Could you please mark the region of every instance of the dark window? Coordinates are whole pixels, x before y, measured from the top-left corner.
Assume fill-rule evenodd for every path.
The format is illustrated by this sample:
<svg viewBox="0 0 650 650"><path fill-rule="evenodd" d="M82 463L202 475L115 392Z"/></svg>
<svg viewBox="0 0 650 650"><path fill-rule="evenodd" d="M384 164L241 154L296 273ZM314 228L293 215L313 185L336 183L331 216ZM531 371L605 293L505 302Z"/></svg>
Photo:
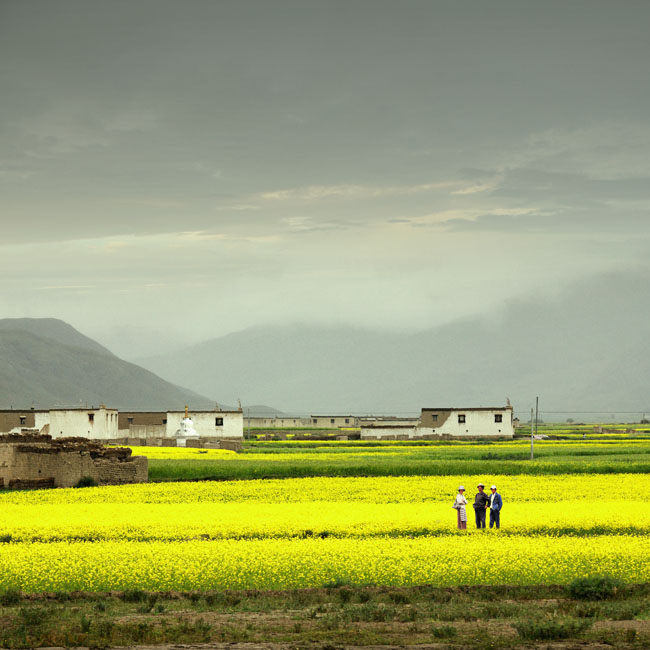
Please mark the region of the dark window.
<svg viewBox="0 0 650 650"><path fill-rule="evenodd" d="M494 418L495 423L501 423L502 421L502 414L495 414Z"/></svg>
<svg viewBox="0 0 650 650"><path fill-rule="evenodd" d="M466 422L466 418L465 414L459 414L458 417L458 423L464 423Z"/></svg>
<svg viewBox="0 0 650 650"><path fill-rule="evenodd" d="M349 424L349 418L346 418L345 421L346 424Z"/></svg>
<svg viewBox="0 0 650 650"><path fill-rule="evenodd" d="M94 415L93 413L89 413L88 416L89 422L94 422Z"/></svg>
<svg viewBox="0 0 650 650"><path fill-rule="evenodd" d="M215 418L215 426L223 426L223 418Z"/></svg>
<svg viewBox="0 0 650 650"><path fill-rule="evenodd" d="M163 424L167 424L167 420L165 417L162 421Z"/></svg>
<svg viewBox="0 0 650 650"><path fill-rule="evenodd" d="M335 422L334 418L333 420L332 418L330 421L331 424L334 424Z"/></svg>
<svg viewBox="0 0 650 650"><path fill-rule="evenodd" d="M20 416L20 423L21 425L26 424L26 416Z"/></svg>
<svg viewBox="0 0 650 650"><path fill-rule="evenodd" d="M313 424L317 424L318 420L317 419L313 419Z"/></svg>
<svg viewBox="0 0 650 650"><path fill-rule="evenodd" d="M438 414L433 414L431 415L432 421L436 422L438 419Z"/></svg>
<svg viewBox="0 0 650 650"><path fill-rule="evenodd" d="M127 417L127 420L129 424L132 424L133 422L133 417Z"/></svg>

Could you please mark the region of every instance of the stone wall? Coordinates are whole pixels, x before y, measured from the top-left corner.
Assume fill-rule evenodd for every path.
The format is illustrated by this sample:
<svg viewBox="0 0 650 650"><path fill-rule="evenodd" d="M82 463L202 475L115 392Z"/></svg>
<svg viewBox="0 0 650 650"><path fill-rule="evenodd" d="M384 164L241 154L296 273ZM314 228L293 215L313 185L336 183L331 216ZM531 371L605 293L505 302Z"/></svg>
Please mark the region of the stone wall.
<svg viewBox="0 0 650 650"><path fill-rule="evenodd" d="M129 448L106 448L99 443L82 438L65 438L53 440L50 435L26 434L13 434L0 437L0 480L5 488L16 489L32 487L70 487L76 485L82 477L91 477L100 485L148 482L148 465L146 457L133 457Z"/></svg>

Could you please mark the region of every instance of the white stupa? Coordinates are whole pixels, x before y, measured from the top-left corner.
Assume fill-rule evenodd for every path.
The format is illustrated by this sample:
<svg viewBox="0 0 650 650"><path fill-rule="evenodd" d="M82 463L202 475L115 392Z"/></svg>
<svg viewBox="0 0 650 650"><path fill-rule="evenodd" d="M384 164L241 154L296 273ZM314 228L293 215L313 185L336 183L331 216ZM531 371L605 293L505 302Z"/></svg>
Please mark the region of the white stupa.
<svg viewBox="0 0 650 650"><path fill-rule="evenodd" d="M175 433L176 443L176 447L186 447L187 440L196 440L200 437L193 426L193 422L188 413L188 407L186 404L184 418L181 420L180 427Z"/></svg>

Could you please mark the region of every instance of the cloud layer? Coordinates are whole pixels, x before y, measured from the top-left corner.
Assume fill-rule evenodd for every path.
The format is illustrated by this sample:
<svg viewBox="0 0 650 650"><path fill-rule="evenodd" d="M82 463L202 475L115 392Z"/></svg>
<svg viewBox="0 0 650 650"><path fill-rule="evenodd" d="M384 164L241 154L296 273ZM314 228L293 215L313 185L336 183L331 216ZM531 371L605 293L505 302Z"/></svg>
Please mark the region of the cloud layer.
<svg viewBox="0 0 650 650"><path fill-rule="evenodd" d="M336 320L369 325L414 328L494 307L507 297L550 283L565 284L590 273L645 264L650 228L650 159L648 3L632 1L622 10L600 1L524 3L516 1L437 3L415 0L402 7L386 0L316 3L295 0L179 3L165 0L89 4L81 0L5 2L0 22L0 74L4 91L0 117L0 215L2 219L0 306L7 315L55 315L97 332L128 315L136 326L168 324L193 336L215 335L265 320ZM189 322L177 305L193 307Z"/></svg>

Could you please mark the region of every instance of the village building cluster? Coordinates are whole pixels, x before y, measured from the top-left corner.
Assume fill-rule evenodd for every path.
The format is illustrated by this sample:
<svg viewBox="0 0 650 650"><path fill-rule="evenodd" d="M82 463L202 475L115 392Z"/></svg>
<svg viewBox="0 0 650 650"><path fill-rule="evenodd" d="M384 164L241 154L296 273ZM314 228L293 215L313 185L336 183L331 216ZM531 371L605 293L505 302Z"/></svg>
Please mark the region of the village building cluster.
<svg viewBox="0 0 650 650"><path fill-rule="evenodd" d="M368 416L332 414L315 414L308 417L290 417L286 416L258 417L244 416L243 410L211 410L119 411L108 407L38 410L0 410L0 433L18 432L27 429L50 435L54 439L66 437L79 437L102 441L106 443L155 446L176 446L180 438L188 438L182 445L239 449L245 432L258 431L298 430L316 433L320 430L339 430L343 435L353 430L360 432L361 439L466 438L512 438L517 421L513 417L513 407L508 404L502 407L423 408L419 417ZM181 430L181 424L189 419L193 433L188 437Z"/></svg>
<svg viewBox="0 0 650 650"><path fill-rule="evenodd" d="M71 487L84 480L100 485L146 482L148 469L146 457L133 456L130 447L107 447L103 445L204 447L241 450L245 422L243 410L191 410L186 406L184 411L171 410L162 412L121 412L102 405L97 408L0 410L0 488ZM319 434L318 430L336 431L345 439L353 429L355 437L368 440L389 440L457 438L512 438L514 434L513 408L508 404L504 407L454 408L423 408L419 418L407 418L342 415L312 415L307 418L246 418L246 427L264 431L292 430L298 432L306 430L308 434Z"/></svg>
<svg viewBox="0 0 650 650"><path fill-rule="evenodd" d="M102 405L97 408L81 408L38 410L0 410L0 433L15 433L27 429L50 435L54 440L66 437L78 437L116 444L163 446L175 446L178 431L182 420L187 417L191 418L199 439L208 443L224 443L215 446L231 447L225 443L242 440L243 436L243 411L206 410L188 411L175 410L156 412L123 412Z"/></svg>

